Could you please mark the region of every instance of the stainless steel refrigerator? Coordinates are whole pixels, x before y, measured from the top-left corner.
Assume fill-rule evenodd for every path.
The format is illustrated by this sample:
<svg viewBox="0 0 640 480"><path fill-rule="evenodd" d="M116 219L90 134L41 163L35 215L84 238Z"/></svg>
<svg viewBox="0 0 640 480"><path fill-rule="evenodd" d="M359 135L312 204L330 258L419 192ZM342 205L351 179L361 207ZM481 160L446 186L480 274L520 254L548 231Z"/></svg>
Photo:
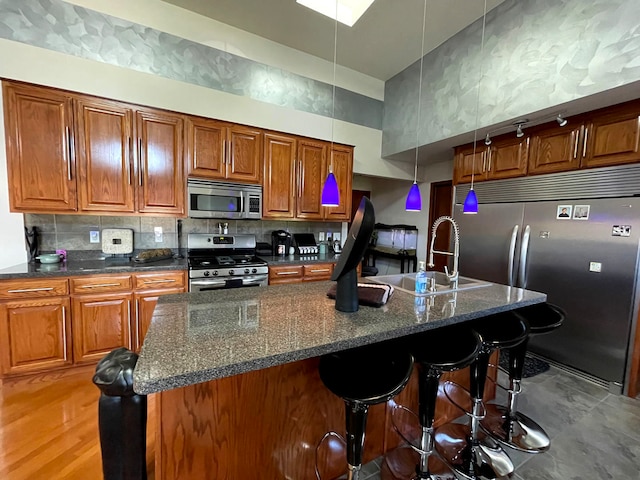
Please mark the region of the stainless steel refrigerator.
<svg viewBox="0 0 640 480"><path fill-rule="evenodd" d="M630 339L637 311L636 301L640 235L640 198L627 197L598 199L580 198L545 201L482 204L482 193L477 193L481 203L478 215L463 215L461 204L454 205L454 215L460 227L460 251L459 268L462 275L547 293L548 301L564 309L568 315L562 327L548 334L530 337L530 351L601 380L614 391L620 391L624 383L631 346ZM520 188L520 193L512 196L517 199L532 197ZM579 197L580 188L564 195ZM457 200L462 200L464 191L456 193ZM491 192L485 192L485 198L492 199Z"/></svg>

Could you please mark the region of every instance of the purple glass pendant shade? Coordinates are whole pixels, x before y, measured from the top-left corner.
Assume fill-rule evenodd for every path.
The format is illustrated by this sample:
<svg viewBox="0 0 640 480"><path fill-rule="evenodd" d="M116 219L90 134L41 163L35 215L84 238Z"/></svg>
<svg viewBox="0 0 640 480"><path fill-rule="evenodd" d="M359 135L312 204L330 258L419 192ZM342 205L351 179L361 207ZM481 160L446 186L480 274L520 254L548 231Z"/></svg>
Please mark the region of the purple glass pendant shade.
<svg viewBox="0 0 640 480"><path fill-rule="evenodd" d="M408 211L421 211L421 196L419 188L416 182L414 182L411 187L406 199L405 210Z"/></svg>
<svg viewBox="0 0 640 480"><path fill-rule="evenodd" d="M336 207L340 205L340 199L339 190L336 179L333 172L329 172L322 191L321 202L322 206Z"/></svg>

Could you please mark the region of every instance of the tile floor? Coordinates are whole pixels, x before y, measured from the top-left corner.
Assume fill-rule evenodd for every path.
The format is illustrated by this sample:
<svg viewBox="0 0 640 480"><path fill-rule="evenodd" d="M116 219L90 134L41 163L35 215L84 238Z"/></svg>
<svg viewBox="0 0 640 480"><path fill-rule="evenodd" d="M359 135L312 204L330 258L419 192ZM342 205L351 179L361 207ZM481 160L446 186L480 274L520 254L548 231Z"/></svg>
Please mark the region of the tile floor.
<svg viewBox="0 0 640 480"><path fill-rule="evenodd" d="M508 451L516 468L513 480L581 480L590 478L618 480L640 480L640 400L609 393L600 386L551 366L549 371L523 380L523 393L519 400L519 409L542 425L552 439L551 449L543 454L533 455ZM360 480L380 480L379 459L364 466Z"/></svg>

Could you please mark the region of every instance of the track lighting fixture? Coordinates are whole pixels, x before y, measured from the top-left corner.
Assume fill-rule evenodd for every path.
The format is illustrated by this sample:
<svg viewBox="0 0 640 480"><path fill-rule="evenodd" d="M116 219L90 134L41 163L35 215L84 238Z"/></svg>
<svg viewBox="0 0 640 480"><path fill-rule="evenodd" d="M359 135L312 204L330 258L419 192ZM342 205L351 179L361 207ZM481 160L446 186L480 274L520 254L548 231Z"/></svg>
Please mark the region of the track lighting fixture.
<svg viewBox="0 0 640 480"><path fill-rule="evenodd" d="M567 119L563 118L562 114L558 114L556 118L556 120L558 124L560 127L565 127L563 126L567 125L568 121Z"/></svg>
<svg viewBox="0 0 640 480"><path fill-rule="evenodd" d="M484 143L488 146L491 145L492 141L489 133L487 133L485 139Z"/></svg>

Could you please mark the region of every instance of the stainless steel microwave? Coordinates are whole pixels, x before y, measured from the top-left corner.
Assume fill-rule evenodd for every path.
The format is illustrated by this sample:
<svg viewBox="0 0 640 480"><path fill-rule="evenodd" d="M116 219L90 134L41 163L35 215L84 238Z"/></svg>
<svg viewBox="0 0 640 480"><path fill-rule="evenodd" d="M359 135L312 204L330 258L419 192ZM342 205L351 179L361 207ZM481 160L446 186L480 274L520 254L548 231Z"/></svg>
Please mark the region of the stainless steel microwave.
<svg viewBox="0 0 640 480"><path fill-rule="evenodd" d="M237 219L260 219L262 208L262 187L259 185L237 184L190 178L187 183L188 197L188 216L192 218L214 218Z"/></svg>

